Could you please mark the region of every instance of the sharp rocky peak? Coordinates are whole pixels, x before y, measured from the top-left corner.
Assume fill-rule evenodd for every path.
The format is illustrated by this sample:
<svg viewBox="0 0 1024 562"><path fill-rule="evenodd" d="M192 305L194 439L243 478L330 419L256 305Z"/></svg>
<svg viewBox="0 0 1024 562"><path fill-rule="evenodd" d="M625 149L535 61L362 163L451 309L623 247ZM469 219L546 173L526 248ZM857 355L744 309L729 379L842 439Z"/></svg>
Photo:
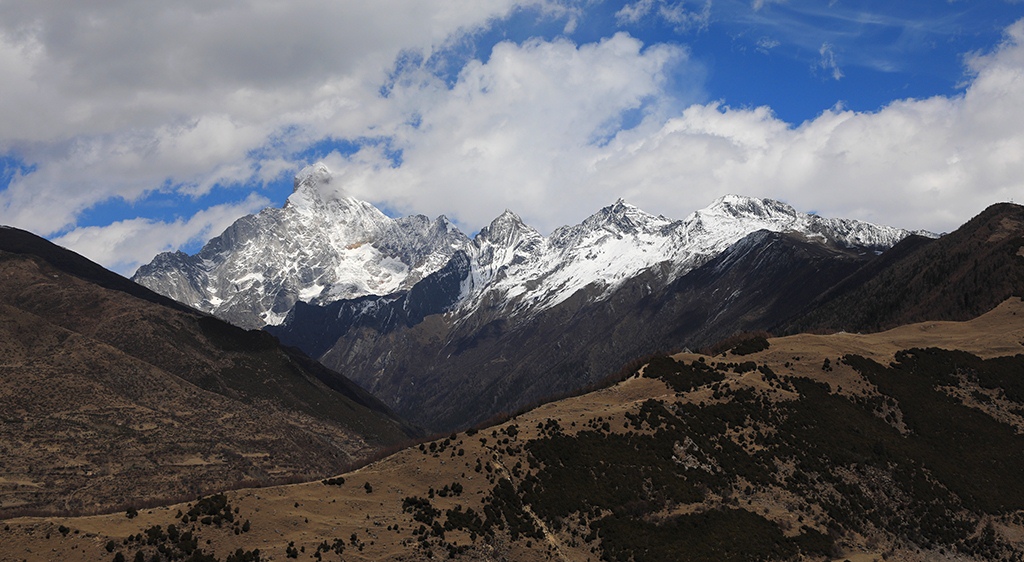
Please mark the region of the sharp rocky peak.
<svg viewBox="0 0 1024 562"><path fill-rule="evenodd" d="M520 238L524 235L531 237L540 235L536 230L525 224L519 216L510 210L506 209L502 214L497 217L486 227L482 228L476 237L478 241L483 242L484 241L499 245L510 245Z"/></svg>
<svg viewBox="0 0 1024 562"><path fill-rule="evenodd" d="M584 221L583 225L590 229L602 228L606 229L612 228L624 233L636 232L638 230L650 225L654 222L665 222L664 217L657 217L646 212L620 198L613 204L605 207Z"/></svg>
<svg viewBox="0 0 1024 562"><path fill-rule="evenodd" d="M798 212L788 204L775 200L764 198L764 199L731 194L717 198L709 207L701 211L705 214L714 215L722 215L737 218L780 219L791 219L797 216Z"/></svg>
<svg viewBox="0 0 1024 562"><path fill-rule="evenodd" d="M368 204L350 197L338 183L334 181L334 173L322 162L318 162L304 168L295 175L293 187L293 193L288 199L286 205L299 209L305 209L322 207L332 202L341 203L345 206L350 206L354 204L366 207Z"/></svg>
<svg viewBox="0 0 1024 562"><path fill-rule="evenodd" d="M318 162L312 165L307 166L297 173L294 179L294 187L293 191L298 191L301 189L309 189L314 188L322 184L327 184L331 182L333 175L330 169L322 162Z"/></svg>

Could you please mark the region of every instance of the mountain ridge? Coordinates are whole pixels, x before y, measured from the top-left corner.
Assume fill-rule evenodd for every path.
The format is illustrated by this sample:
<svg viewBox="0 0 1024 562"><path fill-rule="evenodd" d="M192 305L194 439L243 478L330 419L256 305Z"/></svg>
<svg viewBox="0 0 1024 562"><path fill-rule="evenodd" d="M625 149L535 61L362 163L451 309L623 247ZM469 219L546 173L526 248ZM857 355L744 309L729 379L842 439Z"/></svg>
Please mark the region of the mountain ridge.
<svg viewBox="0 0 1024 562"><path fill-rule="evenodd" d="M624 280L660 263L673 263L669 277L678 277L755 230L797 230L845 245L876 250L890 246L911 232L843 219L826 219L801 213L782 202L727 194L681 221L652 215L620 199L577 224L558 227L546 238L508 209L470 239L442 215L434 220L419 215L390 219L368 203L346 196L325 165L317 162L296 175L294 192L282 208L269 208L239 220L193 256L181 253L162 253L136 271L133 280L187 304L248 328L281 324L298 301L319 305L345 299L407 291L424 277L444 266L456 251L465 251L473 264L473 274L464 287L460 308L469 309L486 302L505 301L508 314L528 314L554 306L593 282L605 286L600 298L604 298Z"/></svg>
<svg viewBox="0 0 1024 562"><path fill-rule="evenodd" d="M325 166L317 164L296 175L296 190L283 209L269 209L241 220L228 231L246 231L245 236L226 235L212 241L197 256L220 259L202 271L227 276L207 284L231 288L220 309L206 298L207 310L234 321L236 310L262 311L266 330L351 377L416 423L440 431L471 425L500 412L585 386L603 377L602 366L676 345L667 334L691 346L705 345L741 326L757 329L789 319L804 305L791 295L787 303L768 307L777 298L757 288L758 268L782 287L791 287L786 270L748 260L747 278L728 281L723 271L709 273L707 285L682 291L678 283L753 235L797 275L810 266L822 268L819 278L837 282L855 266L912 233L905 230L806 214L780 201L725 195L680 221L652 215L620 199L575 225L562 226L545 237L507 209L470 240L442 217L387 219L368 204L345 196ZM191 276L176 270L162 271L156 259L133 278L172 295L176 289L160 281ZM421 233L431 223L436 236L416 239L390 235L413 221ZM730 284L731 290L765 294L763 302L717 295L720 283ZM374 294L365 281L385 269L394 276ZM807 299L815 297L826 287L807 277ZM726 303L712 318L701 298ZM772 242L755 234L761 230L784 236ZM308 233L336 227L336 231L311 239ZM661 331L637 322L644 313ZM676 317L651 311L657 307L679 312ZM276 280L263 286L249 279ZM248 232L250 223L264 229ZM246 270L246 262L263 273ZM357 276L345 282L349 269ZM740 312L742 302L752 310Z"/></svg>

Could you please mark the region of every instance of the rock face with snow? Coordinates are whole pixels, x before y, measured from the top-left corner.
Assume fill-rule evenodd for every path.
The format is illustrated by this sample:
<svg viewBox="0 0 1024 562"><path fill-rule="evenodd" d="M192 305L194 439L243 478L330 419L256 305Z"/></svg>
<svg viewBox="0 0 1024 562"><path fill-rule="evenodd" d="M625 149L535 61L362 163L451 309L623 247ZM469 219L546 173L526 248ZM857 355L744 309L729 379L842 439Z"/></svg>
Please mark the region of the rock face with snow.
<svg viewBox="0 0 1024 562"><path fill-rule="evenodd" d="M602 299L623 282L654 266L665 269L666 282L700 265L757 229L778 232L795 231L843 246L877 250L888 248L907 235L907 231L844 219L828 219L800 213L782 202L729 195L679 221L653 216L621 200L573 226L561 227L546 238L508 210L470 240L442 215L433 221L420 215L391 219L367 202L346 196L325 165L317 164L304 169L295 179L295 189L283 208L270 208L239 220L192 257L181 252L162 254L136 272L134 280L156 291L247 328L281 324L298 302L319 306L370 295L383 296L410 290L417 282L445 266L456 252L465 252L469 259L469 272L456 303L448 303L462 311L473 310L485 302L499 302L508 314L532 313L555 306L586 287L594 288Z"/></svg>
<svg viewBox="0 0 1024 562"><path fill-rule="evenodd" d="M137 271L132 279L158 292L246 328L279 324L296 303L322 304L369 295L383 295L409 289L420 279L444 266L456 251L469 249L470 241L443 216L433 221L421 215L392 219L367 202L348 197L333 183L330 171L322 163L304 169L295 179L295 189L283 208L270 208L238 220L221 235L211 241L194 257L180 252L161 254Z"/></svg>
<svg viewBox="0 0 1024 562"><path fill-rule="evenodd" d="M642 307L673 300L682 280L740 243L747 253L769 243L763 233L775 233L770 254L780 256L772 271L791 258L793 267L826 267L837 275L854 262L867 260L911 234L904 230L845 219L830 219L802 213L779 201L727 195L680 221L649 214L620 199L576 225L559 228L546 237L507 210L470 240L443 216L433 220L420 216L391 219L366 202L346 196L324 164L303 169L285 206L242 218L193 256L167 252L137 271L134 280L161 293L245 327L265 327L288 344L295 345L351 377L407 417L432 429L448 429L541 397L544 392L562 392L581 387L600 376L580 354L580 345L609 346L617 352L600 358L604 362L633 358L643 348L634 336L609 334L590 325L573 327L573 319L587 318L608 328ZM695 307L688 318L668 319L664 332L682 337L679 326L692 324ZM467 397L487 404L483 409L453 411L450 402L466 402ZM537 386L530 377L552 377L565 383ZM714 287L711 294L687 298L687 303L714 298ZM698 332L708 337L721 331L704 327ZM533 350L543 350L543 356L527 359ZM590 342L585 335L600 333L602 337Z"/></svg>
<svg viewBox="0 0 1024 562"><path fill-rule="evenodd" d="M717 255L747 235L760 230L775 232L796 232L844 247L875 251L887 249L910 233L905 230L844 219L831 219L800 213L788 205L777 201L729 195L720 198L707 208L695 212L685 219L673 221L661 216L653 216L622 200L602 209L579 224L560 228L545 239L508 210L474 239L473 289L463 308L475 308L483 295L496 294L512 313L543 310L556 305L588 286L600 292L597 298L605 298L626 280L654 267L664 269L666 282L682 275Z"/></svg>

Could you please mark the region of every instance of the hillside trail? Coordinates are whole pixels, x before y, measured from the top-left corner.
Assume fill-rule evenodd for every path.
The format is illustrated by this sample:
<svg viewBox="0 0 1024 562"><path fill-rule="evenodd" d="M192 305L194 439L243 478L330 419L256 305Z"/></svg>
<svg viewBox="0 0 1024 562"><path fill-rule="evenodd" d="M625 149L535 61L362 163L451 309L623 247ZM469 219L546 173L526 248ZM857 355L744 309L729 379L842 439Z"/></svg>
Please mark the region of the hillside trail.
<svg viewBox="0 0 1024 562"><path fill-rule="evenodd" d="M565 562L571 562L571 559L563 553L560 542L556 536L551 532L543 520L533 512L529 505L523 504L523 510L534 522L541 530L546 540L553 548L559 559ZM510 482L513 482L507 469L499 460L492 460L491 463L501 476Z"/></svg>

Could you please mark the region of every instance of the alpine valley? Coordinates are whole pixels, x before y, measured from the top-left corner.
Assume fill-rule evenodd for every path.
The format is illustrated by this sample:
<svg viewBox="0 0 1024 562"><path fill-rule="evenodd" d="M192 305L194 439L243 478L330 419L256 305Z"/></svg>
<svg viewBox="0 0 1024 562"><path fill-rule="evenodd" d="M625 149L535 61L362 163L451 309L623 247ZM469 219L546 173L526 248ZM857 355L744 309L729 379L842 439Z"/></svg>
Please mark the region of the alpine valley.
<svg viewBox="0 0 1024 562"><path fill-rule="evenodd" d="M286 205L242 218L192 257L181 252L161 254L135 274L132 280L181 302L247 328L262 328L359 383L411 422L438 432L463 428L550 397L574 392L592 385L635 358L682 346L696 349L740 331L775 329L807 310L808 303L909 235L934 239L931 234L801 213L778 201L727 195L680 221L651 215L621 200L576 225L559 228L545 237L508 210L470 239L443 216L390 218L368 203L347 196L324 164L304 168Z"/></svg>
<svg viewBox="0 0 1024 562"><path fill-rule="evenodd" d="M997 203L943 237L800 213L779 202L728 196L680 221L651 216L621 201L545 238L508 211L470 240L444 218L388 218L370 205L344 196L323 165L300 173L288 204L240 220L195 256L164 253L135 276L176 302L22 230L0 227L0 519L0 560L251 562L292 559L324 561L570 561L575 562L1024 561L1024 255L1024 206ZM393 410L439 434L427 439ZM334 372L282 342L296 345L342 372Z"/></svg>

